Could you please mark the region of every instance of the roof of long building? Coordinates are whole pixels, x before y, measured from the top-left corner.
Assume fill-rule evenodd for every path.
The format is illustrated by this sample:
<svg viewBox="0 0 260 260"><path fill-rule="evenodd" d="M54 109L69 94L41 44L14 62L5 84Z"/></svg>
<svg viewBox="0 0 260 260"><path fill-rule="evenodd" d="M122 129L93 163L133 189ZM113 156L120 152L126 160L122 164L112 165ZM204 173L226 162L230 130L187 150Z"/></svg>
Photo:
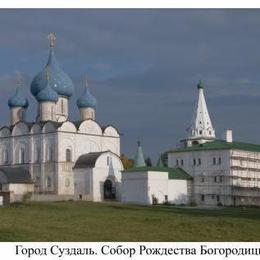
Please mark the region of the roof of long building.
<svg viewBox="0 0 260 260"><path fill-rule="evenodd" d="M202 144L198 144L188 147L177 148L166 152L171 153L186 152L195 151L214 150L241 150L255 152L260 152L260 145L256 144L247 143L239 142L227 142L223 140L213 140L215 141L210 141Z"/></svg>

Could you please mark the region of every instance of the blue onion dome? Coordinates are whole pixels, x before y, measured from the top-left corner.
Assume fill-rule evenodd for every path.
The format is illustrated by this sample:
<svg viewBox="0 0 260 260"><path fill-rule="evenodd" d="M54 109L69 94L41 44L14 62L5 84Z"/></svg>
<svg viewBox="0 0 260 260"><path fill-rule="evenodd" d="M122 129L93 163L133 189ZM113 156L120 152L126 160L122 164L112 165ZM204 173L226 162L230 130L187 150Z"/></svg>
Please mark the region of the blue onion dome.
<svg viewBox="0 0 260 260"><path fill-rule="evenodd" d="M45 87L46 88L41 89L38 93L36 97L36 99L40 102L57 102L59 97L56 91L51 87L50 82L51 78L49 77L49 73L47 69L45 74L47 82L45 83L47 83Z"/></svg>
<svg viewBox="0 0 260 260"><path fill-rule="evenodd" d="M88 89L88 85L86 82L86 86L83 94L82 97L80 97L77 101L77 106L80 108L85 108L89 107L92 108L96 108L97 101L95 97L91 94L89 88Z"/></svg>
<svg viewBox="0 0 260 260"><path fill-rule="evenodd" d="M50 85L58 94L59 95L67 97L71 97L74 92L74 86L72 81L68 75L61 69L58 62L55 57L54 53L54 49L56 37L53 33L50 33L48 37L50 44L50 48L49 57L46 65L44 69L39 73L38 73L32 81L31 86L31 93L36 97L39 92L46 86L47 82L46 83L45 69L47 68L49 69L52 76L52 77L49 83Z"/></svg>
<svg viewBox="0 0 260 260"><path fill-rule="evenodd" d="M28 100L24 95L21 90L21 88L19 85L16 89L15 95L12 97L8 99L8 106L11 108L16 107L20 107L27 108L29 104L28 101Z"/></svg>

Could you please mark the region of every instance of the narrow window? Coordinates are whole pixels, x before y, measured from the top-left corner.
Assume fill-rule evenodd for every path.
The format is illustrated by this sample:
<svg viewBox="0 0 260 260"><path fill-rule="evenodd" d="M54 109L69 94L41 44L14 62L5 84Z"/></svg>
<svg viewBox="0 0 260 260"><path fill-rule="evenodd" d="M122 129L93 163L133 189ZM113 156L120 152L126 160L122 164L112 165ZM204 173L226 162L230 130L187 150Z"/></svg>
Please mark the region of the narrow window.
<svg viewBox="0 0 260 260"><path fill-rule="evenodd" d="M71 162L72 161L71 150L70 149L66 149L66 160L67 162Z"/></svg>
<svg viewBox="0 0 260 260"><path fill-rule="evenodd" d="M47 156L46 160L47 158L46 162L47 161L49 162L54 161L53 155L53 151L52 147L49 147L48 149Z"/></svg>
<svg viewBox="0 0 260 260"><path fill-rule="evenodd" d="M65 113L64 112L64 108L63 105L64 107L64 102L62 98L61 103L61 114Z"/></svg>
<svg viewBox="0 0 260 260"><path fill-rule="evenodd" d="M25 163L25 150L26 149L22 148L20 150L20 163L23 164Z"/></svg>
<svg viewBox="0 0 260 260"><path fill-rule="evenodd" d="M205 197L203 193L201 196L201 201L204 201L205 199Z"/></svg>
<svg viewBox="0 0 260 260"><path fill-rule="evenodd" d="M202 135L202 130L201 131L200 129L199 134Z"/></svg>
<svg viewBox="0 0 260 260"><path fill-rule="evenodd" d="M3 157L4 164L8 164L9 160L8 156L9 158L8 154L8 150L6 149L5 148L4 155L4 159Z"/></svg>
<svg viewBox="0 0 260 260"><path fill-rule="evenodd" d="M176 166L180 165L179 164L179 161L177 159L176 161Z"/></svg>
<svg viewBox="0 0 260 260"><path fill-rule="evenodd" d="M201 159L199 157L198 161L198 165L201 165Z"/></svg>
<svg viewBox="0 0 260 260"><path fill-rule="evenodd" d="M47 187L50 188L51 186L51 178L49 176L47 179Z"/></svg>
<svg viewBox="0 0 260 260"><path fill-rule="evenodd" d="M213 161L213 165L216 165L216 158L214 156Z"/></svg>
<svg viewBox="0 0 260 260"><path fill-rule="evenodd" d="M193 165L196 165L196 159L193 159Z"/></svg>
<svg viewBox="0 0 260 260"><path fill-rule="evenodd" d="M221 158L219 156L218 160L218 164L221 164Z"/></svg>
<svg viewBox="0 0 260 260"><path fill-rule="evenodd" d="M220 196L218 194L217 196L217 202L221 201L220 200Z"/></svg>
<svg viewBox="0 0 260 260"><path fill-rule="evenodd" d="M181 161L181 165L183 166L184 165L184 161L182 159Z"/></svg>
<svg viewBox="0 0 260 260"><path fill-rule="evenodd" d="M217 176L214 177L214 182L217 182Z"/></svg>
<svg viewBox="0 0 260 260"><path fill-rule="evenodd" d="M204 183L205 180L203 176L201 179L202 184L203 183Z"/></svg>

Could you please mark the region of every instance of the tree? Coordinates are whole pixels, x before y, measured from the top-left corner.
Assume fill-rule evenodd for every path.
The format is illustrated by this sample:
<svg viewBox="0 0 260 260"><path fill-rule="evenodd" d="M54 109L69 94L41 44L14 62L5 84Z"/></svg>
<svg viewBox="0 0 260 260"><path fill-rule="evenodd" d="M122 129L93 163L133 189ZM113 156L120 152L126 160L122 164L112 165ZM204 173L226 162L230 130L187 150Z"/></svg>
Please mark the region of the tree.
<svg viewBox="0 0 260 260"><path fill-rule="evenodd" d="M122 162L123 166L125 170L128 169L133 168L134 164L134 160L133 159L129 159L126 155L122 154L121 154L120 158Z"/></svg>
<svg viewBox="0 0 260 260"><path fill-rule="evenodd" d="M151 157L146 157L145 162L147 167L151 167L152 166L152 162L150 158Z"/></svg>

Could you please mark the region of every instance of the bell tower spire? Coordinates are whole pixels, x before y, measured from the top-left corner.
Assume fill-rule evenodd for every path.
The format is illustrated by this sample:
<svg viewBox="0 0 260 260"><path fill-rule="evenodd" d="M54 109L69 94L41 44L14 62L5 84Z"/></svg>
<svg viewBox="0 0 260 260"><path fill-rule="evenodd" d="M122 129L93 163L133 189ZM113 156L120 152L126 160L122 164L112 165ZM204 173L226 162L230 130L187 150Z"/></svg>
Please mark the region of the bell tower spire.
<svg viewBox="0 0 260 260"><path fill-rule="evenodd" d="M198 85L197 86L199 94L197 105L194 114L190 128L188 130L188 135L187 142L188 146L190 146L194 144L205 143L203 142L213 141L215 138L215 131L212 124L208 111L206 102L204 94L204 85L202 81L199 81Z"/></svg>

